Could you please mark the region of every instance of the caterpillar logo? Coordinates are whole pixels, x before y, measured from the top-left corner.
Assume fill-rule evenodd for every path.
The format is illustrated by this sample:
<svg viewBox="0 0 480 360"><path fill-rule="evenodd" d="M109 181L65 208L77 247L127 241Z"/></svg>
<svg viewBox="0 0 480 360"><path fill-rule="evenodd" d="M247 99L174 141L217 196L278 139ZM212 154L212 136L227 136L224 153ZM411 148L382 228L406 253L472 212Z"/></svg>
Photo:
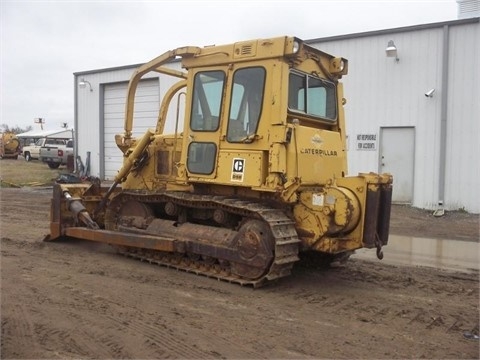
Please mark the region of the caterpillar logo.
<svg viewBox="0 0 480 360"><path fill-rule="evenodd" d="M338 156L338 155L336 150L326 150L311 148L304 148L300 150L301 155L302 154L306 154L322 156Z"/></svg>
<svg viewBox="0 0 480 360"><path fill-rule="evenodd" d="M231 181L242 182L243 182L244 176L245 163L245 159L239 158L234 158L233 161L232 170Z"/></svg>

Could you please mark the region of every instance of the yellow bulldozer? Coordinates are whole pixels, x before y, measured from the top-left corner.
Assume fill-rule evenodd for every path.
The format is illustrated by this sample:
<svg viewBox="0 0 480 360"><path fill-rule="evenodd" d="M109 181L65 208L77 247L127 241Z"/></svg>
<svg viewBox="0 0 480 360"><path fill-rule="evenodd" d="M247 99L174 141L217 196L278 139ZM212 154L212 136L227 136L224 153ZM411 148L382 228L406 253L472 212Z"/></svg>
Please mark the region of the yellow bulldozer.
<svg viewBox="0 0 480 360"><path fill-rule="evenodd" d="M125 159L112 184L105 187L99 180L77 184L56 184L53 190L50 233L45 240L55 240L71 237L111 244L122 254L154 263L244 285L259 286L289 275L294 264L301 259L329 262L346 258L358 248L374 248L379 258L383 258L382 247L388 240L393 179L390 174L362 173L357 176L347 176L346 132L343 106L346 102L340 80L348 72L348 60L325 53L294 37L284 36L209 47L184 47L169 51L138 68L131 77L126 98L124 133L114 137ZM142 77L151 71L179 78L162 99L157 122L141 138L132 137L136 89ZM164 134L168 108L182 95L186 97L182 116L177 116L174 133ZM182 70L175 70L165 65L174 60L181 61Z"/></svg>
<svg viewBox="0 0 480 360"><path fill-rule="evenodd" d="M13 159L17 159L19 154L21 153L21 148L19 140L13 132L8 131L0 134L0 159L9 158Z"/></svg>

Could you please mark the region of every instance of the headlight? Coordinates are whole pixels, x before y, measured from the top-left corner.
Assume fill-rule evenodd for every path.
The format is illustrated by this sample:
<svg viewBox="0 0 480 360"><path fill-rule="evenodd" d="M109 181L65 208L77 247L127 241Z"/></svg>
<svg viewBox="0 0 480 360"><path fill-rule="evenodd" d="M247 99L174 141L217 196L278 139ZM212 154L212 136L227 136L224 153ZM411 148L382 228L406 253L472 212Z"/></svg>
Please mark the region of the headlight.
<svg viewBox="0 0 480 360"><path fill-rule="evenodd" d="M348 62L346 59L339 57L335 57L330 60L329 72L332 74L341 74L346 75L347 73L347 66Z"/></svg>
<svg viewBox="0 0 480 360"><path fill-rule="evenodd" d="M300 44L296 39L293 43L293 52L294 54L298 52L300 48Z"/></svg>

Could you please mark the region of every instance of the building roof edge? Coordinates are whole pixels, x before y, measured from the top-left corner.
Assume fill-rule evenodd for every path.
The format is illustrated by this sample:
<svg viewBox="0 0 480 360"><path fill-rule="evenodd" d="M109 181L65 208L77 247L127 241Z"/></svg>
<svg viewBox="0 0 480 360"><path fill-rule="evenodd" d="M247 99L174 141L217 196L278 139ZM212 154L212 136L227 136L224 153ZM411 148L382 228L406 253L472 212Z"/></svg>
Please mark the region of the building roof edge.
<svg viewBox="0 0 480 360"><path fill-rule="evenodd" d="M464 19L454 20L432 23L415 25L379 30L369 31L357 33L352 33L343 35L339 35L324 37L316 38L305 40L305 43L309 44L312 43L324 42L356 38L372 36L388 34L421 30L436 28L440 28L445 26L460 25L472 23L480 23L480 17L473 17Z"/></svg>

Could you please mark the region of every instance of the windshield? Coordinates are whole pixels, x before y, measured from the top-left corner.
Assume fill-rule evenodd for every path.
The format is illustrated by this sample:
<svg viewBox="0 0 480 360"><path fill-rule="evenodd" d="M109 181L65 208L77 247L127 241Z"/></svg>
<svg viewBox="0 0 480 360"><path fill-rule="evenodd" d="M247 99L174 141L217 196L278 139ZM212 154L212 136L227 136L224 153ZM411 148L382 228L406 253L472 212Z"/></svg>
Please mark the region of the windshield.
<svg viewBox="0 0 480 360"><path fill-rule="evenodd" d="M336 93L334 84L314 76L292 71L289 77L289 110L306 114L306 115L325 119L335 121L337 116L336 105Z"/></svg>

